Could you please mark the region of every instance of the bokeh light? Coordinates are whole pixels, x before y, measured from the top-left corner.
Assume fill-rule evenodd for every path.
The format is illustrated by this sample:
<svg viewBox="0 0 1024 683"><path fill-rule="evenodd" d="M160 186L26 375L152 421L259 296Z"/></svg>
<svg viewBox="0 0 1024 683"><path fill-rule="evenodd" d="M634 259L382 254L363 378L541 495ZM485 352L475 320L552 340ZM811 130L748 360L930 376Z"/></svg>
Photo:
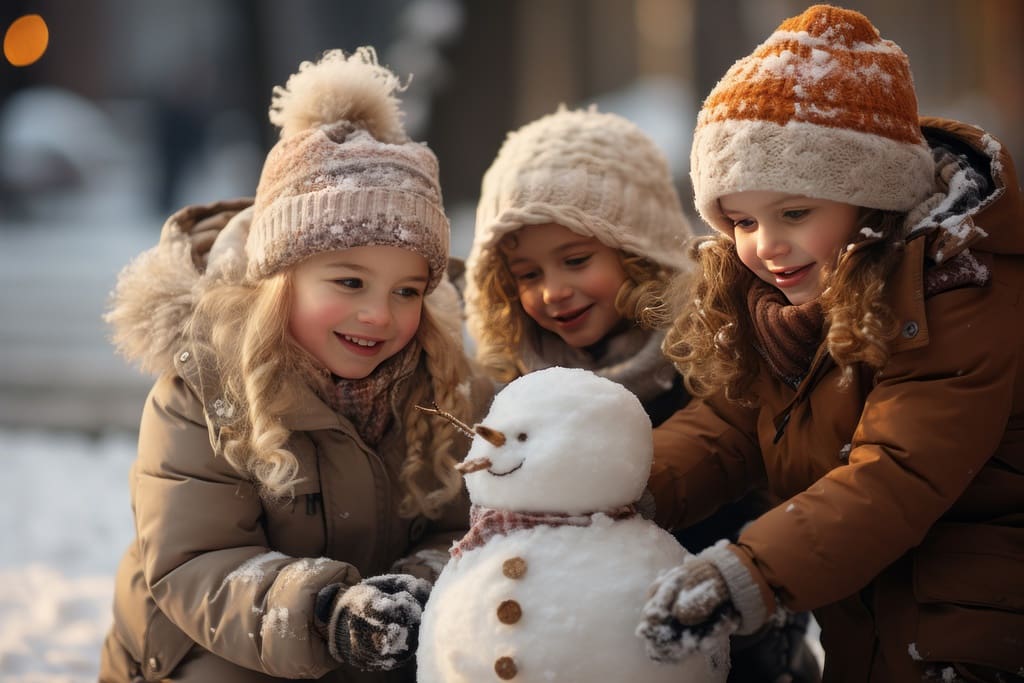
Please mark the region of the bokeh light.
<svg viewBox="0 0 1024 683"><path fill-rule="evenodd" d="M49 38L49 32L46 22L39 14L29 14L16 19L6 30L3 44L4 56L11 65L18 67L28 66L39 60L47 49Z"/></svg>

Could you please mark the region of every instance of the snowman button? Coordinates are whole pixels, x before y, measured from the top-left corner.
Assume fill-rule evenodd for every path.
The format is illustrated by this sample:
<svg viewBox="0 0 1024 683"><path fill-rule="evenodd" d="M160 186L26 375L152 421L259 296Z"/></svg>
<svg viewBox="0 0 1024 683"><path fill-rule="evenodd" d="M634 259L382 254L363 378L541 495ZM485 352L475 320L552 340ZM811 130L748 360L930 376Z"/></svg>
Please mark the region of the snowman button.
<svg viewBox="0 0 1024 683"><path fill-rule="evenodd" d="M510 599L502 602L498 605L497 614L499 621L505 624L515 624L522 618L522 609L518 602Z"/></svg>
<svg viewBox="0 0 1024 683"><path fill-rule="evenodd" d="M495 671L499 678L505 680L509 680L513 678L517 675L517 668L515 662L511 657L504 656L496 659L494 666Z"/></svg>
<svg viewBox="0 0 1024 683"><path fill-rule="evenodd" d="M527 567L526 561L520 557L514 557L503 562L502 571L505 576L512 579L519 579L525 574Z"/></svg>

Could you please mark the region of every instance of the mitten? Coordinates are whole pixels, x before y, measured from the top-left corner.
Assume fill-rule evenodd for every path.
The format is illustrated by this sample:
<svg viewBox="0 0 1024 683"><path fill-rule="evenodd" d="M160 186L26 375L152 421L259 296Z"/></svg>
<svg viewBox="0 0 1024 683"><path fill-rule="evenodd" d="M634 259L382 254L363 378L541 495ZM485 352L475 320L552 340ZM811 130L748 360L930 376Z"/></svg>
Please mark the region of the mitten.
<svg viewBox="0 0 1024 683"><path fill-rule="evenodd" d="M318 629L327 641L330 653L337 660L365 671L391 670L408 662L416 652L421 614L430 592L431 583L409 575L389 574L369 578L347 589L333 583L319 592L316 599L315 614Z"/></svg>
<svg viewBox="0 0 1024 683"><path fill-rule="evenodd" d="M450 558L449 552L438 549L429 548L401 558L391 565L389 572L396 574L408 574L428 581L432 584L436 582L438 577Z"/></svg>
<svg viewBox="0 0 1024 683"><path fill-rule="evenodd" d="M637 628L637 635L643 639L649 656L658 661L677 661L698 652L707 657L714 668L723 665L728 661L729 636L738 631L751 632L765 623L769 615L757 584L735 554L728 549L725 540L695 556L688 556L681 565L662 574L651 587L649 598L643 610L643 620Z"/></svg>

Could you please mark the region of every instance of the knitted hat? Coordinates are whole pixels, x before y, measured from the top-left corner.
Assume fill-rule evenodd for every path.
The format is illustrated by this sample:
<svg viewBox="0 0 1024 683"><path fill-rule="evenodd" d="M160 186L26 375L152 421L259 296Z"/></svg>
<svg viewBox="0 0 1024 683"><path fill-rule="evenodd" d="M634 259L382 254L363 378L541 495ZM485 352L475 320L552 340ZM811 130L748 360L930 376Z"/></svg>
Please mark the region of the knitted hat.
<svg viewBox="0 0 1024 683"><path fill-rule="evenodd" d="M254 203L254 213L246 247L249 260L248 275L254 279L266 277L320 252L364 246L397 246L424 256L429 266L428 292L434 288L444 273L449 251L449 223L443 208L436 157L426 145L410 141L404 131L394 91L401 89L397 76L378 63L374 49L363 46L347 57L341 50L327 51L318 63L303 62L284 87L275 86L269 120L281 128L281 139L269 152L263 168Z"/></svg>
<svg viewBox="0 0 1024 683"><path fill-rule="evenodd" d="M709 94L699 115L691 153L691 173L697 210L710 225L730 235L733 230L716 203L722 195L742 191L763 190L802 195L884 210L908 211L928 195L933 184L933 161L918 124L917 102L907 56L895 43L882 39L874 26L860 13L826 5L817 5L782 23L752 54L737 61Z"/></svg>
<svg viewBox="0 0 1024 683"><path fill-rule="evenodd" d="M636 125L620 116L591 109L570 111L561 106L557 111L532 122L509 134L483 179L477 211L475 238L466 267L469 281L479 277L479 262L508 233L531 224L556 223L577 233L596 238L607 246L637 254L678 270L685 259L684 242L691 234L664 155Z"/></svg>

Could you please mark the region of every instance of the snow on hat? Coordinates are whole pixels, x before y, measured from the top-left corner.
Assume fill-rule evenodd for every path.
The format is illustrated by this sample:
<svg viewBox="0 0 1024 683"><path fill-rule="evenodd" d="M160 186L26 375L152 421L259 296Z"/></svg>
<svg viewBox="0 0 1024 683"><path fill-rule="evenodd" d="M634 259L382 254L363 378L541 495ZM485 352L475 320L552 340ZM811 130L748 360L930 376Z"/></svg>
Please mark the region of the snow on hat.
<svg viewBox="0 0 1024 683"><path fill-rule="evenodd" d="M567 110L565 106L510 133L484 177L477 210L475 239L466 265L469 283L483 276L480 270L503 236L526 225L556 223L582 235L596 238L609 247L623 250L679 270L685 259L684 242L691 234L664 155L636 125L620 116L595 110Z"/></svg>
<svg viewBox="0 0 1024 683"><path fill-rule="evenodd" d="M933 160L919 128L917 102L907 56L894 42L882 39L874 25L861 13L827 5L814 5L798 16L787 20L750 55L737 61L709 94L698 117L691 154L691 174L697 210L710 225L730 235L733 229L721 214L716 201L725 194L751 190L767 190L807 196L877 209L908 211L928 195L933 183Z"/></svg>
<svg viewBox="0 0 1024 683"><path fill-rule="evenodd" d="M281 128L281 138L268 154L257 189L252 223L246 246L249 259L248 274L252 279L267 277L316 253L362 246L398 246L424 256L429 266L428 292L440 281L447 263L450 226L443 208L436 157L426 145L409 140L402 125L399 104L393 93L402 88L396 75L378 63L373 47L361 47L348 57L340 50L327 51L318 62L303 62L284 87L275 86L269 120Z"/></svg>

